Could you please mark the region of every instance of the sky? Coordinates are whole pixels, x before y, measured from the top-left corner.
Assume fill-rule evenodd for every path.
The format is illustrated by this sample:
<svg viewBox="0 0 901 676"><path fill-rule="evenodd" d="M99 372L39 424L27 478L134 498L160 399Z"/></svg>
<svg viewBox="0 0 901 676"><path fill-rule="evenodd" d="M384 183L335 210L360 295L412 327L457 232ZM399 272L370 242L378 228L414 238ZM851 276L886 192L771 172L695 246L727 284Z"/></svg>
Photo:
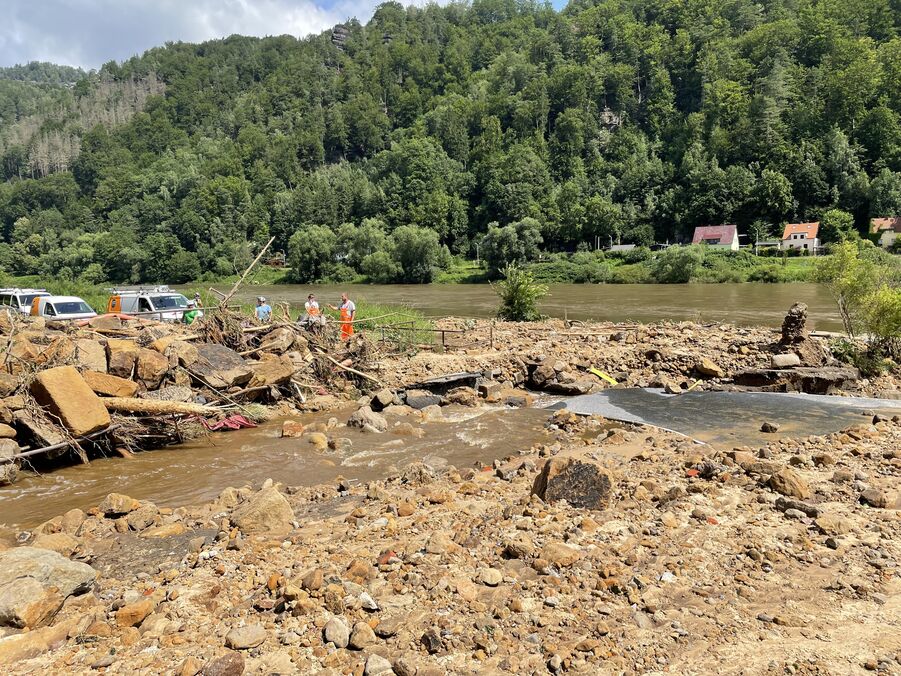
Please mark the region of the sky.
<svg viewBox="0 0 901 676"><path fill-rule="evenodd" d="M169 41L197 42L237 34L257 36L290 34L298 37L319 32L353 17L366 22L379 2L374 0L2 0L2 17L0 21L0 67L33 61L45 61L91 69L111 60L121 61ZM554 5L559 7L564 0L554 0ZM416 0L416 4L423 4L425 0Z"/></svg>

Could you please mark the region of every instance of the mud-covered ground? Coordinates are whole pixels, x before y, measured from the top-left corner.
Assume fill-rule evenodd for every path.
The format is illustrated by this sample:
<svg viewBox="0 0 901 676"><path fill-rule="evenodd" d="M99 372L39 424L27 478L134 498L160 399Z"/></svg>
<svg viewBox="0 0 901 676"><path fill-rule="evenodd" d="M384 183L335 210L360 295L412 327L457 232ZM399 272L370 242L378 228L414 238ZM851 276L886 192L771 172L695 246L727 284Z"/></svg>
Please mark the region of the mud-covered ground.
<svg viewBox="0 0 901 676"><path fill-rule="evenodd" d="M0 556L0 661L6 673L278 674L600 674L798 674L901 673L901 602L898 571L901 536L901 422L868 414L844 432L800 439L778 438L761 448L717 449L663 431L559 412L549 416L545 441L489 466L432 468L416 463L392 477L364 484L341 480L313 487L282 486L276 466L266 484L226 489L214 503L172 510L113 493L96 507L72 511L18 536ZM384 385L396 385L456 371L495 369L498 388L482 396L511 396L507 389L537 378L550 387L577 387L591 365L628 384L726 385L735 371L769 365L779 332L694 325L565 327L562 323L499 328L493 350L482 347L385 361L379 373ZM389 403L380 414L363 407L356 423L363 427L406 425L427 435L435 409ZM897 383L889 376L859 386L865 393L895 392ZM328 431L292 429L290 434L321 434L328 453Z"/></svg>

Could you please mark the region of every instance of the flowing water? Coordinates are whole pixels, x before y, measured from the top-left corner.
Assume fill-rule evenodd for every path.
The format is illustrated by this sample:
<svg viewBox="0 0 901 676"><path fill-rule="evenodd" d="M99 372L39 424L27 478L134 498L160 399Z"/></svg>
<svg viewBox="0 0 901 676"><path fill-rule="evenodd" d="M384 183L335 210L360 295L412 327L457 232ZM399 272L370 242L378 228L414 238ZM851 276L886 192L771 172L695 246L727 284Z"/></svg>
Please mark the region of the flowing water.
<svg viewBox="0 0 901 676"><path fill-rule="evenodd" d="M0 528L29 527L73 508L97 505L108 492L121 492L165 506L195 504L213 498L226 486L238 486L272 477L287 484L308 485L334 480L339 474L349 479L366 480L383 476L414 461L447 462L462 467L485 463L527 448L547 437L542 428L550 412L537 409L450 409L446 420L422 424L426 436L418 438L391 433L371 435L341 427L329 434L349 438L353 446L341 451L316 451L302 439L281 439L278 421L254 429L215 434L189 444L140 454L130 460L115 458L94 460L91 464L66 467L38 475L25 474L14 486L0 488ZM646 322L667 320L721 321L778 326L787 309L797 300L808 304L813 325L821 330L840 330L840 321L824 288L807 284L703 284L694 285L552 285L542 308L546 314L581 319ZM298 309L312 290L325 302L334 302L343 289L357 300L413 306L428 315L492 317L497 299L488 285L348 286L246 286L238 297L248 301L261 293L275 302L286 301ZM734 422L702 405L698 411L688 413L681 431L691 434L701 420L713 421L720 430L737 429ZM792 425L792 433L811 434L822 430L823 418L811 417L803 430ZM298 417L305 423L328 420L329 415L313 414ZM742 409L729 399L719 403L722 411ZM858 419L859 414L848 412L828 423ZM733 433L723 440L739 442ZM630 406L642 406L640 401L629 401Z"/></svg>
<svg viewBox="0 0 901 676"><path fill-rule="evenodd" d="M373 434L339 425L328 436L348 438L353 445L341 451L317 451L303 438L280 438L281 422L273 421L256 428L220 433L182 445L141 453L128 460L117 457L94 460L89 464L64 467L38 475L25 473L14 485L0 488L0 529L31 527L70 509L96 505L110 492L119 492L169 507L201 503L217 496L226 487L261 482L270 477L288 485L313 485L333 480L339 475L348 479L364 481L383 477L420 459L435 467L447 462L460 468L489 464L495 459L517 453L547 438L543 428L551 412L540 409L469 409L454 406L445 408L445 419L415 425L426 433L420 438L393 433ZM342 424L350 413L338 414L307 414L291 418L305 423L324 422L334 415Z"/></svg>
<svg viewBox="0 0 901 676"><path fill-rule="evenodd" d="M582 320L651 322L665 320L711 322L732 322L738 325L760 325L779 326L787 311L795 301L808 304L811 328L829 331L841 331L841 322L834 302L825 288L819 285L803 283L781 284L746 283L742 284L682 284L667 285L645 284L622 285L550 284L548 295L541 304L542 311L549 316ZM248 303L261 294L273 304L287 301L294 311L300 311L309 293L316 293L321 303L337 304L341 291L347 291L352 299L391 305L402 305L415 308L430 316L492 317L497 311L497 296L490 285L431 285L251 285L242 287L236 298ZM184 289L193 293L193 287Z"/></svg>

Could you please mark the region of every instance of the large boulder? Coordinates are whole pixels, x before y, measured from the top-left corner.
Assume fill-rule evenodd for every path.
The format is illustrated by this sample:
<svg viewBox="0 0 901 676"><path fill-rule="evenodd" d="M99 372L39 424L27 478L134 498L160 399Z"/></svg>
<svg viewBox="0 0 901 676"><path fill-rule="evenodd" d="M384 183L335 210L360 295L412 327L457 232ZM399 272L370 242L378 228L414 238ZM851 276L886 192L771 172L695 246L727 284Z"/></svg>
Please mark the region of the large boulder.
<svg viewBox="0 0 901 676"><path fill-rule="evenodd" d="M31 390L36 400L61 422L72 435L78 437L104 429L110 425L111 420L109 414L100 399L90 388L75 368L71 366L63 366L41 371L36 377L31 386Z"/></svg>
<svg viewBox="0 0 901 676"><path fill-rule="evenodd" d="M96 340L86 339L77 339L75 342L75 362L79 369L106 373L107 369L107 355L106 350L102 344Z"/></svg>
<svg viewBox="0 0 901 676"><path fill-rule="evenodd" d="M113 397L133 397L136 393L138 389L138 384L133 381L96 371L87 370L82 373L82 377L91 390L98 394Z"/></svg>
<svg viewBox="0 0 901 676"><path fill-rule="evenodd" d="M726 374L724 370L717 364L708 358L703 357L695 364L694 369L697 373L703 376L715 378L724 378Z"/></svg>
<svg viewBox="0 0 901 676"><path fill-rule="evenodd" d="M46 587L33 578L26 577L13 584L0 585L0 626L22 628L27 627L31 628L42 627L50 622L56 615L66 599L53 587Z"/></svg>
<svg viewBox="0 0 901 676"><path fill-rule="evenodd" d="M440 406L443 402L443 398L426 390L410 389L405 392L405 404L416 410L421 410L434 405Z"/></svg>
<svg viewBox="0 0 901 676"><path fill-rule="evenodd" d="M98 507L99 511L107 517L118 517L136 510L140 507L140 502L132 497L118 493L109 493Z"/></svg>
<svg viewBox="0 0 901 676"><path fill-rule="evenodd" d="M139 348L137 355L137 376L142 383L149 389L155 389L159 386L169 370L170 366L168 358L153 350L145 348Z"/></svg>
<svg viewBox="0 0 901 676"><path fill-rule="evenodd" d="M273 330L266 334L261 340L259 347L260 352L267 352L275 354L283 354L291 349L295 342L295 333L290 329L285 327L281 327Z"/></svg>
<svg viewBox="0 0 901 676"><path fill-rule="evenodd" d="M572 458L554 458L546 462L533 485L532 492L546 501L566 500L573 507L599 510L607 507L613 490L613 479L609 472L596 463Z"/></svg>
<svg viewBox="0 0 901 676"><path fill-rule="evenodd" d="M76 626L79 618L70 618L55 625L13 635L0 639L0 665L9 665L15 662L36 657L44 653L64 645L69 634Z"/></svg>
<svg viewBox="0 0 901 676"><path fill-rule="evenodd" d="M157 339L150 344L151 348L164 355L170 360L170 365L180 365L188 368L199 359L198 347L187 341L178 340L177 336L170 335Z"/></svg>
<svg viewBox="0 0 901 676"><path fill-rule="evenodd" d="M798 474L786 466L770 476L767 484L775 491L783 495L800 499L806 499L810 497L810 490L806 481Z"/></svg>
<svg viewBox="0 0 901 676"><path fill-rule="evenodd" d="M370 406L373 411L379 412L392 405L395 403L395 394L389 389L385 388L375 393L370 400Z"/></svg>
<svg viewBox="0 0 901 676"><path fill-rule="evenodd" d="M253 495L232 514L231 519L232 523L246 533L260 532L285 533L293 529L294 513L286 498L274 486L264 489Z"/></svg>
<svg viewBox="0 0 901 676"><path fill-rule="evenodd" d="M388 428L388 423L386 418L380 414L375 412L368 406L363 406L353 413L347 421L347 427L369 428L378 432L385 432Z"/></svg>
<svg viewBox="0 0 901 676"><path fill-rule="evenodd" d="M272 356L269 358L264 358L257 362L249 365L254 373L247 387L269 386L281 384L289 381L295 371L295 367L291 360L285 357L278 357Z"/></svg>
<svg viewBox="0 0 901 676"><path fill-rule="evenodd" d="M134 375L135 371L139 348L134 341L121 339L108 339L106 345L108 368L108 373L124 378L129 379Z"/></svg>
<svg viewBox="0 0 901 676"><path fill-rule="evenodd" d="M191 368L211 386L218 389L223 389L235 386L242 386L247 384L253 376L253 370L238 353L222 345L216 344L205 344L197 346L198 360Z"/></svg>
<svg viewBox="0 0 901 676"><path fill-rule="evenodd" d="M86 564L72 561L51 550L31 547L18 547L0 553L0 624L17 627L34 627L49 623L58 611L67 597L89 591L97 577L97 571Z"/></svg>
<svg viewBox="0 0 901 676"><path fill-rule="evenodd" d="M553 361L545 358L531 373L529 379L530 385L537 389L543 389L547 383L555 378L556 374Z"/></svg>
<svg viewBox="0 0 901 676"><path fill-rule="evenodd" d="M801 365L801 360L799 356L793 352L788 352L790 353L775 354L771 356L771 367L774 369L779 369L796 367Z"/></svg>

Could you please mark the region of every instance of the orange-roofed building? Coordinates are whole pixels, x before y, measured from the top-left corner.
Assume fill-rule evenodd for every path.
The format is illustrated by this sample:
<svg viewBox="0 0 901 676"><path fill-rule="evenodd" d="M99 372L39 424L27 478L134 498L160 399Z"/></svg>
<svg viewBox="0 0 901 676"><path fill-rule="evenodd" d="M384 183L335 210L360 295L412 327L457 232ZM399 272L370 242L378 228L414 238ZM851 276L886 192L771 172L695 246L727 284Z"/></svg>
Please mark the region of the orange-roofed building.
<svg viewBox="0 0 901 676"><path fill-rule="evenodd" d="M870 233L879 236L879 245L887 249L891 247L898 241L901 236L901 217L889 217L887 218L876 218L871 220Z"/></svg>
<svg viewBox="0 0 901 676"><path fill-rule="evenodd" d="M780 249L800 249L812 253L821 245L818 236L819 222L812 222L810 223L792 223L786 224L781 242Z"/></svg>

